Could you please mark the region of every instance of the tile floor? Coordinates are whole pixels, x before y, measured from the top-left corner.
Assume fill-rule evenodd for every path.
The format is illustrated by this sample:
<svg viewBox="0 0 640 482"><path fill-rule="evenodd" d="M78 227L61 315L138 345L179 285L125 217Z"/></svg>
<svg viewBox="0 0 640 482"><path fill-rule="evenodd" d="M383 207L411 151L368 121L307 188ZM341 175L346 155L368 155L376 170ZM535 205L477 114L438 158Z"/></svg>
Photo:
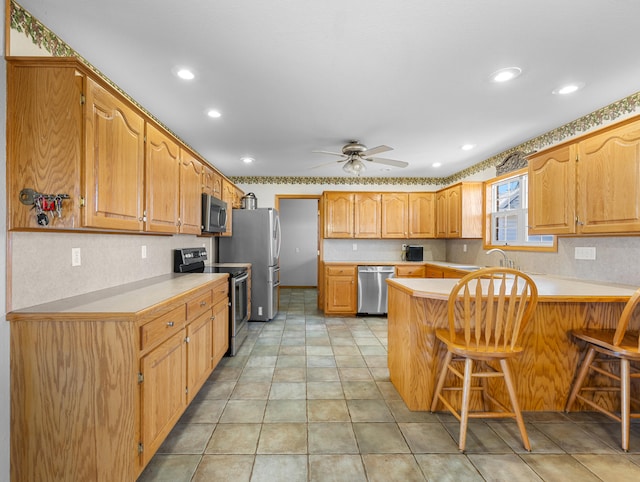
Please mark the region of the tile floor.
<svg viewBox="0 0 640 482"><path fill-rule="evenodd" d="M517 429L512 421L473 421L469 428L466 453L461 455L457 448L458 421L445 413L410 412L390 382L386 365L386 317L325 318L316 308L316 290L282 289L279 315L269 323L250 323L250 334L235 358L224 358L143 473L138 481L254 481L484 481L640 481L640 424L632 424L631 452L625 453L619 448L619 424L593 413L526 413L525 418L533 450L529 454L522 448Z"/></svg>

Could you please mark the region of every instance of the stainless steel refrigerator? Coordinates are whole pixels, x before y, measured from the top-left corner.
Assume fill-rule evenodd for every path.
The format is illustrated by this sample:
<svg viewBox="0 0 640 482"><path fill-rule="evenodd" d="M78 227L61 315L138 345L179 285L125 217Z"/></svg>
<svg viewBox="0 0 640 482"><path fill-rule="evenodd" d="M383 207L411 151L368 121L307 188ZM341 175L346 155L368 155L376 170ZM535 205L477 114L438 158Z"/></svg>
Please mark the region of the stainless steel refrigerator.
<svg viewBox="0 0 640 482"><path fill-rule="evenodd" d="M260 208L256 209L234 209L232 216L232 236L228 238L218 238L218 260L223 263L236 262L251 263L251 311L249 319L255 321L268 321L274 318L278 310L279 270L279 258L281 242L281 232L278 212L273 208Z"/></svg>

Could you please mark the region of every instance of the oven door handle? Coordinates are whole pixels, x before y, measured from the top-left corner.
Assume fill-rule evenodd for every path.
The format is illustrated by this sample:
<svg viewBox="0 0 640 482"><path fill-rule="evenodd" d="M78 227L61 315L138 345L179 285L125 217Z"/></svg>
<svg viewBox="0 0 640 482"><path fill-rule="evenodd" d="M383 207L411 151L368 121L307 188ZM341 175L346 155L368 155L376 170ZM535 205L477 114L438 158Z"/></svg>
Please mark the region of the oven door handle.
<svg viewBox="0 0 640 482"><path fill-rule="evenodd" d="M235 281L234 282L238 283L244 281L248 279L248 274L246 271L245 273L239 276L231 278Z"/></svg>

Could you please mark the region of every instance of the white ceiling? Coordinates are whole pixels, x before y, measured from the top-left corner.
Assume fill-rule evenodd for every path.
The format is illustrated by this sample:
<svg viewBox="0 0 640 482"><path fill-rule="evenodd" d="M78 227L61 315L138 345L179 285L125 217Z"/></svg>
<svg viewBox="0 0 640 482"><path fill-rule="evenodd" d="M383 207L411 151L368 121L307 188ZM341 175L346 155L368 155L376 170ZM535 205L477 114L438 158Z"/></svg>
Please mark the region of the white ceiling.
<svg viewBox="0 0 640 482"><path fill-rule="evenodd" d="M634 0L190 0L19 0L19 3L227 176L344 176L338 163L310 169L339 158L311 152L315 150L340 151L342 145L353 138L370 147L385 144L395 149L379 156L410 162L409 168L381 171L382 166L369 164L365 176L447 176L640 90L640 1ZM508 84L489 82L490 73L510 65L522 68L522 75ZM569 82L585 82L585 88L569 96L552 95L551 91ZM177 78L172 71L181 66L192 68L197 77L189 83ZM209 108L221 110L222 118L212 119L205 115ZM257 160L249 167L239 159L249 155ZM477 144L472 152L459 149L465 143ZM435 162L442 162L441 168L430 167Z"/></svg>

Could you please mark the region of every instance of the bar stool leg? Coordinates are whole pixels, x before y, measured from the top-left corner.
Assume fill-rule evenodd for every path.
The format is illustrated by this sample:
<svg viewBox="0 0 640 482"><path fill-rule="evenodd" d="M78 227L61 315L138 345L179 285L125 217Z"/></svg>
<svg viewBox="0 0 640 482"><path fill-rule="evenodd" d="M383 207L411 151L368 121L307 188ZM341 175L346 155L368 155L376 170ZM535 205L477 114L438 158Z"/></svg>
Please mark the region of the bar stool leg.
<svg viewBox="0 0 640 482"><path fill-rule="evenodd" d="M531 452L531 447L522 415L519 406L516 391L511 376L510 370L506 359L501 359L500 363L504 376L505 382L511 401L516 420L522 439L524 447L527 451Z"/></svg>
<svg viewBox="0 0 640 482"><path fill-rule="evenodd" d="M583 385L585 379L588 373L590 366L594 359L596 354L596 350L590 346L586 354L575 380L567 402L565 408L565 412L569 412L575 400Z"/></svg>
<svg viewBox="0 0 640 482"><path fill-rule="evenodd" d="M472 376L473 364L473 360L469 358L465 358L465 364L462 397L461 408L459 444L459 450L464 452L466 441L466 435L468 423Z"/></svg>
<svg viewBox="0 0 640 482"><path fill-rule="evenodd" d="M453 353L448 351L445 357L434 393L431 406L431 412L434 412L437 406L439 399L449 368L448 368L453 356Z"/></svg>
<svg viewBox="0 0 640 482"><path fill-rule="evenodd" d="M623 450L627 453L629 446L630 416L630 361L624 358L620 358L620 367L621 391L620 395L622 427L622 438L621 436Z"/></svg>

